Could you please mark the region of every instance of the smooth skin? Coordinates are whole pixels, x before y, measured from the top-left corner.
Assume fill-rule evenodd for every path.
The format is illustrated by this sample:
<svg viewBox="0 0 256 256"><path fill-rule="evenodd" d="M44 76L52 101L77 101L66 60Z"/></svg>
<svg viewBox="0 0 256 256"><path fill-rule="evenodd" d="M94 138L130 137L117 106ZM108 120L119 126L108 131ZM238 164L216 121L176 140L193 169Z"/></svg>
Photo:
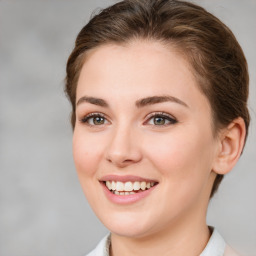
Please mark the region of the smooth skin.
<svg viewBox="0 0 256 256"><path fill-rule="evenodd" d="M206 223L206 215L211 189L217 173L225 174L230 171L239 158L244 143L245 131L244 121L240 117L214 136L211 107L207 98L201 92L188 62L172 46L146 40L136 40L123 45L107 44L92 50L87 54L80 75L77 88L77 98L76 121L73 139L73 154L78 176L84 192L92 208L98 217L111 232L111 256L142 255L173 255L180 256L184 255L197 256L202 252L210 237L210 232ZM157 181L158 185L148 196L134 203L121 205L112 202L105 196L100 181L104 175L133 175ZM166 100L147 100L164 96ZM140 104L145 97L148 103Z"/></svg>

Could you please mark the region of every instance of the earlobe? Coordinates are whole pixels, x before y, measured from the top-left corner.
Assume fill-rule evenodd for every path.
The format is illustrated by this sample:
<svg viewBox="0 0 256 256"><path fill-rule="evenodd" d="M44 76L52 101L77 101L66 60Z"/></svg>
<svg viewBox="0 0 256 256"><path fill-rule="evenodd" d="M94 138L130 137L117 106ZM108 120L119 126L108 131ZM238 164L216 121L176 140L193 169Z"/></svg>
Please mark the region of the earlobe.
<svg viewBox="0 0 256 256"><path fill-rule="evenodd" d="M225 174L232 170L232 169L237 162L240 156L244 146L246 131L245 124L244 120L240 117L231 122L227 127L222 130L219 140L220 140L219 147L214 164L213 169L214 172L218 174Z"/></svg>

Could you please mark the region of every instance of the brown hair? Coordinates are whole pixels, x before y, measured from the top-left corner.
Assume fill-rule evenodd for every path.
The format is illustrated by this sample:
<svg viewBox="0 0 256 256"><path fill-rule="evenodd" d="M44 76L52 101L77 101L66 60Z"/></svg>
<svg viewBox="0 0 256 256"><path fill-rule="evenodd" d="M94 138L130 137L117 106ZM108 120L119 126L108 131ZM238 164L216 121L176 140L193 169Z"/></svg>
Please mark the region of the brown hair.
<svg viewBox="0 0 256 256"><path fill-rule="evenodd" d="M192 68L200 89L206 96L211 104L213 125L215 132L231 123L235 118L240 117L244 119L247 132L250 120L249 113L247 107L249 77L248 72L246 59L240 46L230 29L218 19L203 8L189 2L174 0L125 0L103 10L92 18L87 25L83 27L77 37L74 48L68 60L66 70L66 85L65 90L72 105L72 111L71 122L74 129L76 117L76 91L77 83L82 66L85 60L86 51L108 43L125 43L135 39L149 39L159 41L165 44L169 44L177 48L188 60ZM215 193L224 175L218 174L216 178L212 189L211 196Z"/></svg>

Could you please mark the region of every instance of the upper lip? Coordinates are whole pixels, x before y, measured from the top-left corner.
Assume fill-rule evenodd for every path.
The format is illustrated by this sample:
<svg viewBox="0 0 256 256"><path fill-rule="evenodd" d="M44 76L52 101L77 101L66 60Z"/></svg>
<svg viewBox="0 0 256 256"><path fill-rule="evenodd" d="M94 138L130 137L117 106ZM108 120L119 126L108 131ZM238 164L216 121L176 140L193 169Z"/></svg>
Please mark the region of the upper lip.
<svg viewBox="0 0 256 256"><path fill-rule="evenodd" d="M123 175L125 176L117 175L108 175L101 177L99 180L103 182L106 181L115 181L126 182L130 181L133 182L138 181L143 182L141 181L152 182L157 182L156 180L152 179L144 178L139 176L129 175Z"/></svg>

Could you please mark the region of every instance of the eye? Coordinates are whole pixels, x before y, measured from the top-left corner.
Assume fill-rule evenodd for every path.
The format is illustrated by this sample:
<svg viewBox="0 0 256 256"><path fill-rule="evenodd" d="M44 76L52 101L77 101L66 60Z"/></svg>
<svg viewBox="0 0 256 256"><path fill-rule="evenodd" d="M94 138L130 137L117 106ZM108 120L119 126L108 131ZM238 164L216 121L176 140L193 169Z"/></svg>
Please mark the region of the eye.
<svg viewBox="0 0 256 256"><path fill-rule="evenodd" d="M166 126L177 123L177 120L168 114L161 112L157 113L153 113L149 115L147 123L151 125L158 126Z"/></svg>
<svg viewBox="0 0 256 256"><path fill-rule="evenodd" d="M108 122L104 115L100 113L91 113L81 119L80 121L83 123L87 124L91 126L98 126L107 124Z"/></svg>

